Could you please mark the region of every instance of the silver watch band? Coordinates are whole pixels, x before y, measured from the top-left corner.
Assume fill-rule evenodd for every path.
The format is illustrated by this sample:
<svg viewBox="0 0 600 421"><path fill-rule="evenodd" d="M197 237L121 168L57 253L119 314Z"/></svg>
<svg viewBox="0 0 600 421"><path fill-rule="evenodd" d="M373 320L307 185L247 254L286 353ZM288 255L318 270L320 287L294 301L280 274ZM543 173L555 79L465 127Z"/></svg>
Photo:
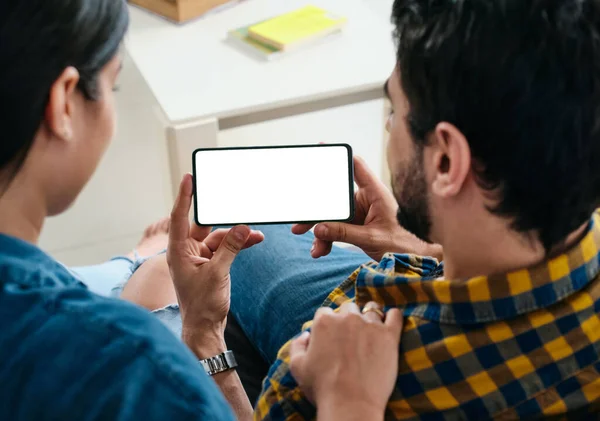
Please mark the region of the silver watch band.
<svg viewBox="0 0 600 421"><path fill-rule="evenodd" d="M211 376L236 368L238 365L234 355L232 351L228 350L228 351L211 358L200 360L199 361L202 366L207 374Z"/></svg>

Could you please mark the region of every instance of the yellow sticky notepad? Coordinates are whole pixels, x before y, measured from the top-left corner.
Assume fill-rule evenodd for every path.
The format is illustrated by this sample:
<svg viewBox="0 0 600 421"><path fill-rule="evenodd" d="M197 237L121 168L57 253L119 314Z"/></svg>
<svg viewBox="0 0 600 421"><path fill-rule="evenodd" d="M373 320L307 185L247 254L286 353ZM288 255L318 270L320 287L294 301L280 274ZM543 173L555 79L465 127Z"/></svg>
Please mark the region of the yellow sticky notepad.
<svg viewBox="0 0 600 421"><path fill-rule="evenodd" d="M287 50L294 47L331 34L340 31L346 22L346 18L334 15L328 11L315 6L307 6L297 10L260 23L250 27L248 31L250 36L259 41L270 45L280 50Z"/></svg>

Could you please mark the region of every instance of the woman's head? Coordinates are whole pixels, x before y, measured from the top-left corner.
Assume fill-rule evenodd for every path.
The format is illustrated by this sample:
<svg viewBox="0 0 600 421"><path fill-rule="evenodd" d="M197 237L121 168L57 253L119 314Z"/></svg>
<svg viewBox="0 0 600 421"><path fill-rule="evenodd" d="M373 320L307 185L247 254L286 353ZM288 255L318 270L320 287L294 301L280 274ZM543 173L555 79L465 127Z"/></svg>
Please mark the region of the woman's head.
<svg viewBox="0 0 600 421"><path fill-rule="evenodd" d="M114 131L115 116L112 90L120 69L119 48L128 25L128 15L125 0L1 0L0 8L0 124L2 128L0 146L0 193L12 188L35 188L43 197L48 215L60 213L70 205L93 173Z"/></svg>

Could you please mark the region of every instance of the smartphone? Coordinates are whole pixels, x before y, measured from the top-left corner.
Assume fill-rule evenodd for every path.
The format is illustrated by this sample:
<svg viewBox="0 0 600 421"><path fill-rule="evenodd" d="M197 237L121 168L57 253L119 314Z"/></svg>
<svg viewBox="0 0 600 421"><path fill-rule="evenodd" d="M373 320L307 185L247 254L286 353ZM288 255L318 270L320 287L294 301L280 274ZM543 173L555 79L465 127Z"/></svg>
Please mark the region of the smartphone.
<svg viewBox="0 0 600 421"><path fill-rule="evenodd" d="M197 225L206 226L253 224L316 223L326 221L350 221L354 215L354 189L352 148L346 144L324 144L317 145L199 149L193 152L194 198L195 218Z"/></svg>

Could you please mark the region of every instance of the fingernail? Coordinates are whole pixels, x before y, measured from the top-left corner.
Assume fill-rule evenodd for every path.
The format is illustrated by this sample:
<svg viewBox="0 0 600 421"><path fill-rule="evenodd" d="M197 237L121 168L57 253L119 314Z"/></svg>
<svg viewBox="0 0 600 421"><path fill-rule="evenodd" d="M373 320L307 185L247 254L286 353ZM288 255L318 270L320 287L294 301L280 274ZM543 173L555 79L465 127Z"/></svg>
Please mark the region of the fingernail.
<svg viewBox="0 0 600 421"><path fill-rule="evenodd" d="M193 176L188 173L184 175L183 182L183 193L187 196L188 196L192 195L193 191Z"/></svg>
<svg viewBox="0 0 600 421"><path fill-rule="evenodd" d="M318 225L316 229L315 230L315 234L320 237L327 237L329 233L329 230L327 226L323 225Z"/></svg>
<svg viewBox="0 0 600 421"><path fill-rule="evenodd" d="M240 242L245 242L250 233L250 229L248 227L244 226L238 226L233 229L233 233L235 238Z"/></svg>
<svg viewBox="0 0 600 421"><path fill-rule="evenodd" d="M310 251L311 255L315 250L315 245L313 244Z"/></svg>

